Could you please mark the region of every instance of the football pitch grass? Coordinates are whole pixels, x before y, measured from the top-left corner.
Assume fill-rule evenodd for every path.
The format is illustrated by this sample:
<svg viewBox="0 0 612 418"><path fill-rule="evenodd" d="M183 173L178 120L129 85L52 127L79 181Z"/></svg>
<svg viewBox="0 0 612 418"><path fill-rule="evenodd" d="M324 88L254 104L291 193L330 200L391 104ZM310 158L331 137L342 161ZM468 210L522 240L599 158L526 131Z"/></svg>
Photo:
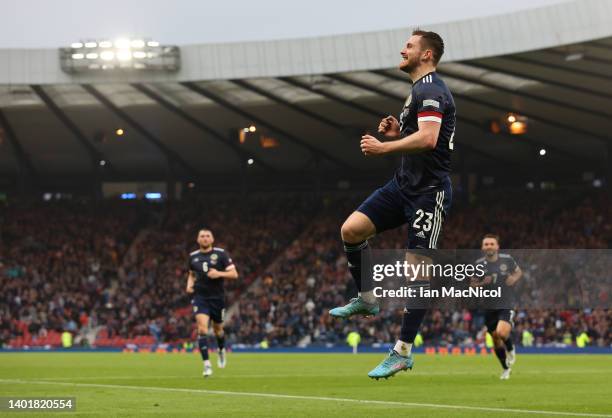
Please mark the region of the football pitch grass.
<svg viewBox="0 0 612 418"><path fill-rule="evenodd" d="M366 375L384 356L380 354L323 354L229 353L227 369L214 368L214 376L205 379L201 376L202 366L199 356L187 354L53 353L2 353L0 357L0 396L21 397L76 397L76 412L64 413L76 416L190 416L293 417L304 416L395 417L399 416L424 417L612 416L612 355L519 355L510 381L499 381L500 368L495 356L440 356L416 355L415 368L387 380L371 381ZM49 416L50 412L22 413L18 416ZM216 367L216 355L212 354L212 362ZM4 417L15 413L0 412Z"/></svg>

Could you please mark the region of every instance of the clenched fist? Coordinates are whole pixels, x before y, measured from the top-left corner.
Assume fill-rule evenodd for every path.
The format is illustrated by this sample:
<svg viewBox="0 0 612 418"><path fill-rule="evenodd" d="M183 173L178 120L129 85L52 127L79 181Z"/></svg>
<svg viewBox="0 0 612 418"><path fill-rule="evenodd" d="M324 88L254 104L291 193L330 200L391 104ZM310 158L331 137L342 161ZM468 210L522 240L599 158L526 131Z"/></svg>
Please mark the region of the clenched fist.
<svg viewBox="0 0 612 418"><path fill-rule="evenodd" d="M390 115L383 119L379 122L378 132L385 135L387 137L392 137L394 138L400 136L400 126L398 120L394 117Z"/></svg>
<svg viewBox="0 0 612 418"><path fill-rule="evenodd" d="M380 155L386 153L386 148L385 144L374 137L366 134L367 135L363 135L360 144L361 150L366 156L373 155Z"/></svg>

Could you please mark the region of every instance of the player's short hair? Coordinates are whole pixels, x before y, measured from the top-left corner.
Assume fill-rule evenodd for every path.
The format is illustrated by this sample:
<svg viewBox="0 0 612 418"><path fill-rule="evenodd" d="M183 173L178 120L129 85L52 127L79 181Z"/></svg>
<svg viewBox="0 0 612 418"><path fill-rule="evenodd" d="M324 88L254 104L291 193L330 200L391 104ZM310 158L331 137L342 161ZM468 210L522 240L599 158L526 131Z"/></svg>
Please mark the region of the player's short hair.
<svg viewBox="0 0 612 418"><path fill-rule="evenodd" d="M430 49L432 52L434 64L437 65L441 58L444 53L444 42L442 38L439 34L431 31L426 31L416 28L412 33L412 35L416 35L421 37L422 46L426 49Z"/></svg>
<svg viewBox="0 0 612 418"><path fill-rule="evenodd" d="M487 238L495 239L497 242L499 246L500 243L500 239L499 235L494 234L490 233L488 233L483 236L483 240Z"/></svg>
<svg viewBox="0 0 612 418"><path fill-rule="evenodd" d="M198 234L203 231L210 232L212 235L212 231L211 229L206 227L203 227L198 230Z"/></svg>

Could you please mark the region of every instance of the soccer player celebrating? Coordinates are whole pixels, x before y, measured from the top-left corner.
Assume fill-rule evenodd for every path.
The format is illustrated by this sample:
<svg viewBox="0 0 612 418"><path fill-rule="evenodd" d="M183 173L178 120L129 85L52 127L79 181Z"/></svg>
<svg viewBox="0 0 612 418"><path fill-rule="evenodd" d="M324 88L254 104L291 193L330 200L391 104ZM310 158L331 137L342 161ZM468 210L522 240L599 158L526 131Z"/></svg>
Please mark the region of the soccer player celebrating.
<svg viewBox="0 0 612 418"><path fill-rule="evenodd" d="M401 154L401 164L391 180L368 197L348 218L342 226L341 233L350 271L360 294L346 305L332 309L330 315L344 319L357 314L369 316L379 313L379 306L373 294L370 280L361 280L362 256L367 257L368 239L376 234L409 223L408 249L436 249L442 226L451 204L450 160L456 123L454 99L443 80L436 74L436 67L445 50L442 38L434 32L415 30L401 52L400 69L409 75L412 82L412 90L405 103L399 119L389 115L379 123L378 132L386 137L388 141L382 142L370 135L361 136L361 150L365 156L377 156L391 154ZM404 312L400 337L386 359L367 375L372 378L385 378L413 367L412 345L426 311L422 309L411 309Z"/></svg>
<svg viewBox="0 0 612 418"><path fill-rule="evenodd" d="M194 295L192 303L197 324L198 340L198 345L204 365L203 377L212 376L212 367L209 359L207 338L209 321L212 319L213 330L217 340L218 352L218 367L224 368L226 364L225 342L223 325L225 309L224 304L224 294L223 279L237 279L238 273L228 253L223 248L213 247L214 239L213 233L208 229L202 229L198 231L197 241L199 249L189 254L188 273L186 292Z"/></svg>
<svg viewBox="0 0 612 418"><path fill-rule="evenodd" d="M486 234L483 239L481 248L485 256L477 260L476 263L484 265L486 273L482 279L472 279L471 285L495 288L501 286L505 301L512 302L513 297L512 287L521 279L522 271L513 258L508 254L499 253L499 236L492 234ZM509 379L512 367L516 359L516 353L511 334L515 312L511 309L496 309L485 311L485 324L494 341L495 353L500 362L503 369L500 379L505 380Z"/></svg>

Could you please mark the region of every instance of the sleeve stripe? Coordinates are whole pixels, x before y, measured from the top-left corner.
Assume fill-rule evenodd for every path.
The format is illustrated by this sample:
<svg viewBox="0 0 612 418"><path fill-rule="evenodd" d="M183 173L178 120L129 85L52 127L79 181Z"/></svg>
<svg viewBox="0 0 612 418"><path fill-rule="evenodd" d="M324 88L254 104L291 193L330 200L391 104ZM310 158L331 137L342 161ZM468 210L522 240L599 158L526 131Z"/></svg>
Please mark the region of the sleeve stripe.
<svg viewBox="0 0 612 418"><path fill-rule="evenodd" d="M442 123L442 118L435 116L426 116L424 117L418 117L418 122L424 122L429 121L433 122Z"/></svg>
<svg viewBox="0 0 612 418"><path fill-rule="evenodd" d="M417 114L418 118L430 116L434 116L440 118L444 117L443 116L443 114L439 112L435 111L422 111L424 112L420 112Z"/></svg>

